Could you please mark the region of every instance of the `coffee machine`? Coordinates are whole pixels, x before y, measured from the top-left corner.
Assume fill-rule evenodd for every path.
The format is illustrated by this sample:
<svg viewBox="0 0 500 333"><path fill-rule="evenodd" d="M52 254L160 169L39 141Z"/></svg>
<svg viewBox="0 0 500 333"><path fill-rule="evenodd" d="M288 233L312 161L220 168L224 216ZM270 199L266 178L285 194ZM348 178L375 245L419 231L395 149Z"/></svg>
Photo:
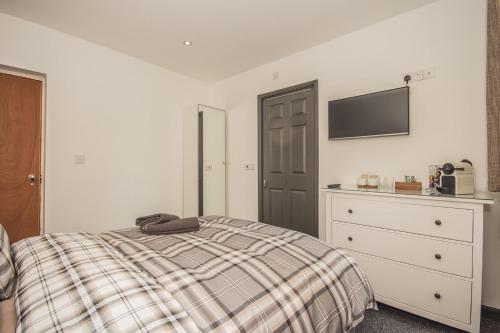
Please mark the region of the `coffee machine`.
<svg viewBox="0 0 500 333"><path fill-rule="evenodd" d="M446 163L441 167L440 186L437 188L440 193L447 194L461 195L470 194L474 194L475 190L475 182L474 169L472 164L469 160L465 159L459 162Z"/></svg>

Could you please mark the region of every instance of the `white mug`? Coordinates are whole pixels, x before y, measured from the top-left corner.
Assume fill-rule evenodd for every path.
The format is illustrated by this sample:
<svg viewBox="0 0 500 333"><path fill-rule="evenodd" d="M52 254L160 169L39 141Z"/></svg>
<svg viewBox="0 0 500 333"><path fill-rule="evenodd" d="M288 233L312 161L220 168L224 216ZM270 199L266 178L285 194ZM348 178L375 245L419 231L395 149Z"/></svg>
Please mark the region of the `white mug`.
<svg viewBox="0 0 500 333"><path fill-rule="evenodd" d="M385 176L381 178L381 186L382 188L387 190L391 190L393 186L393 179L391 177L387 177Z"/></svg>

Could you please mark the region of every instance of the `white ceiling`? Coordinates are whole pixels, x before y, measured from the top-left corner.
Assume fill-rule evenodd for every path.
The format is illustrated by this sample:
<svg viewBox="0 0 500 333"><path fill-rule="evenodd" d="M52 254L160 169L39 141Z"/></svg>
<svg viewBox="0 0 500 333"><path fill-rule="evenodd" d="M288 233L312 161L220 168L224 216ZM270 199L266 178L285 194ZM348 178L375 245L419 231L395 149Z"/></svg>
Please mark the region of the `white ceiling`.
<svg viewBox="0 0 500 333"><path fill-rule="evenodd" d="M192 77L207 81L216 81L321 43L339 36L429 3L436 0L0 0L0 11L15 16L73 35ZM190 48L183 45L183 40L192 40L193 44Z"/></svg>

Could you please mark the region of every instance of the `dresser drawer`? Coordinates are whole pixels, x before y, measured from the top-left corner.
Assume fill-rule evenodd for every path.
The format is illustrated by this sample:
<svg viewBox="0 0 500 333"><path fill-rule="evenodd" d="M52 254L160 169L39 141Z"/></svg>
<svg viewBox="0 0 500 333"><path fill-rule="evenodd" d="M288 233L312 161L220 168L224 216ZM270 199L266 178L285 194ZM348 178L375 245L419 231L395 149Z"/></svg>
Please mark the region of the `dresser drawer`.
<svg viewBox="0 0 500 333"><path fill-rule="evenodd" d="M334 246L338 246L346 249L364 253L418 266L466 277L472 277L472 246L433 238L426 237L400 232L339 222L330 222L332 225L332 242Z"/></svg>
<svg viewBox="0 0 500 333"><path fill-rule="evenodd" d="M388 201L367 200L336 196L332 198L332 219L335 220L390 229L450 239L472 242L473 238L473 210L412 204L400 203Z"/></svg>
<svg viewBox="0 0 500 333"><path fill-rule="evenodd" d="M404 304L408 306L461 322L470 324L471 298L471 292L472 286L471 282L447 276L384 259L348 251L358 263L367 276L377 297L381 297Z"/></svg>

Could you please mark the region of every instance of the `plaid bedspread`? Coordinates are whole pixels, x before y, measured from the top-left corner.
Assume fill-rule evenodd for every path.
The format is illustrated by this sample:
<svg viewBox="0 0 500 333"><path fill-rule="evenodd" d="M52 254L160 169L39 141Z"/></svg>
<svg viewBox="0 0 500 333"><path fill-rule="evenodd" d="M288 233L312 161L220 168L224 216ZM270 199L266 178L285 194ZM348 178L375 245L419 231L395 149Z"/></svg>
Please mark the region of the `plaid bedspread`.
<svg viewBox="0 0 500 333"><path fill-rule="evenodd" d="M16 243L13 247L14 260L19 277L16 301L18 316L17 332L210 332L347 332L363 319L365 309L375 307L374 297L368 281L351 257L307 235L265 224L213 216L200 218L201 228L198 232L157 236L145 235L136 228L93 235L81 233L69 234L55 234L32 238Z"/></svg>
<svg viewBox="0 0 500 333"><path fill-rule="evenodd" d="M164 332L198 332L197 326L181 306L169 292L148 275L127 261L115 250L98 236L80 233L52 234L31 238L13 244L14 261L18 274L18 283L16 293L16 310L18 319L16 332Z"/></svg>

